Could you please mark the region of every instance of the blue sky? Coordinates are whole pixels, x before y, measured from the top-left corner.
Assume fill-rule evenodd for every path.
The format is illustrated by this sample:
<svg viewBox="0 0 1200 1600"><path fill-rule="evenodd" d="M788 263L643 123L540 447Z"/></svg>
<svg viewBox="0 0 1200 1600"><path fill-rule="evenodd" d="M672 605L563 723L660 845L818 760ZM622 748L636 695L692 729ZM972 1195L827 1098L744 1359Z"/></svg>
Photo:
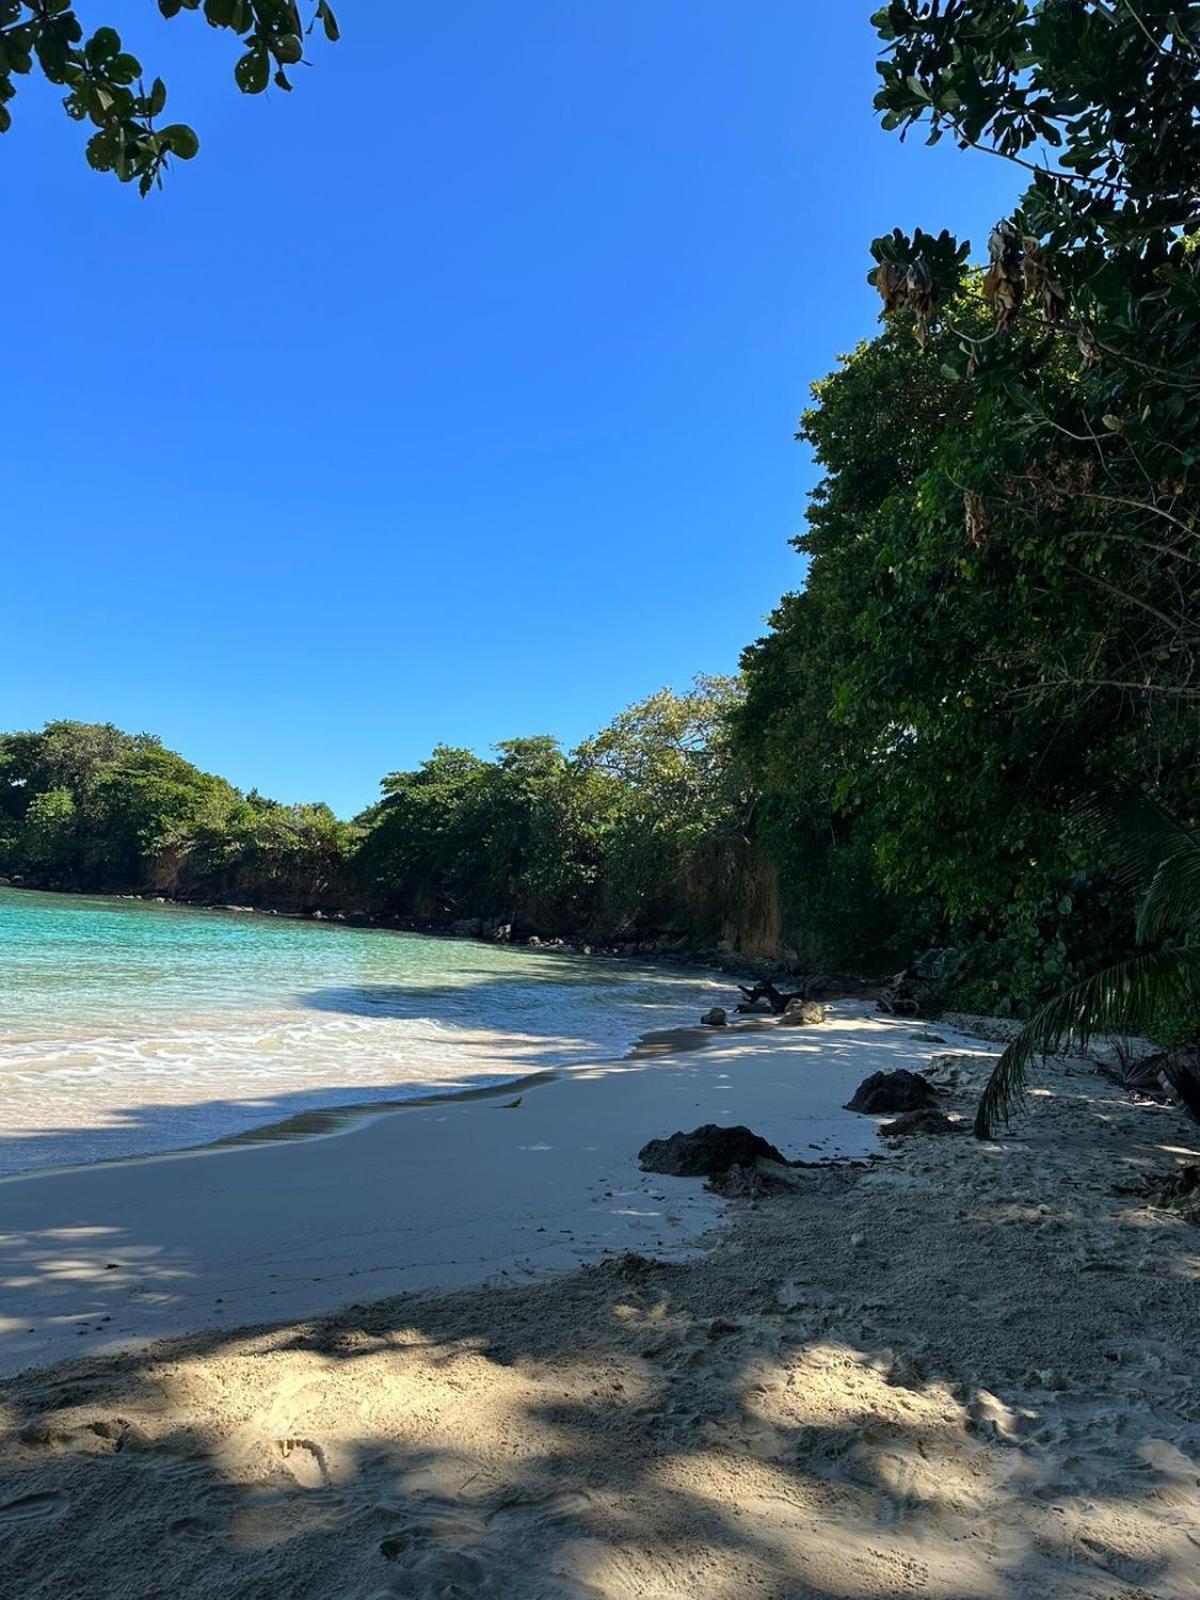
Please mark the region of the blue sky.
<svg viewBox="0 0 1200 1600"><path fill-rule="evenodd" d="M66 715L155 731L198 763L287 800L326 798L344 813L368 804L384 771L415 764L437 741L480 748L517 733L553 732L571 744L656 687L731 669L781 593L803 579L787 538L799 528L813 467L791 436L811 382L876 325L877 301L865 281L869 238L895 225L953 228L977 243L1019 187L1003 163L883 135L874 119L872 5L788 0L483 0L339 5L343 43L313 46L294 95L247 100L232 86L233 42L190 14L165 23L151 0L91 0L87 20L109 22L171 90L170 115L198 127L202 154L148 201L85 168L81 134L44 83L23 80L0 151L10 262L1 400L7 459L0 727L24 727Z"/></svg>

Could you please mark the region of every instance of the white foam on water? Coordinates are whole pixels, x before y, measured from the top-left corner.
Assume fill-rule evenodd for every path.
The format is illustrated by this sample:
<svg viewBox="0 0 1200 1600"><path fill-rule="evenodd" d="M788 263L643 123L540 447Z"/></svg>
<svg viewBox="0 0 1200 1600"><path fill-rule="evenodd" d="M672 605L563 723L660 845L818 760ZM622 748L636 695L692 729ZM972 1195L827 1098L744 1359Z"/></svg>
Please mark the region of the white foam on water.
<svg viewBox="0 0 1200 1600"><path fill-rule="evenodd" d="M184 1148L325 1107L470 1091L544 1071L620 1056L645 1030L693 1022L713 997L715 984L701 975L414 936L53 896L0 893L0 975L0 1176L38 1168Z"/></svg>

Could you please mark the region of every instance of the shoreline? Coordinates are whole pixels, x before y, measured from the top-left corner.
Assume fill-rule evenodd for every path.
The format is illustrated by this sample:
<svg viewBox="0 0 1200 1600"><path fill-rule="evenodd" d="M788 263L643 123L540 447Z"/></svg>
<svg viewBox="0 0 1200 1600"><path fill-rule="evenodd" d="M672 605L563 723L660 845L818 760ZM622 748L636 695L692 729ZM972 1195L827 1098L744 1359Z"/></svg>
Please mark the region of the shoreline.
<svg viewBox="0 0 1200 1600"><path fill-rule="evenodd" d="M336 1136L201 1148L186 1157L97 1164L29 1174L0 1186L0 1279L8 1285L0 1326L0 1369L46 1363L89 1345L104 1349L241 1321L325 1313L351 1299L574 1267L629 1250L686 1257L726 1212L697 1182L666 1180L639 1171L635 1155L646 1140L706 1122L747 1122L790 1157L863 1156L877 1149L876 1120L840 1110L864 1076L882 1066L927 1066L937 1047L911 1037L921 1029L869 1016L860 1003L845 1002L827 1022L811 1028L745 1027L699 1037L701 1049L680 1049L676 1038L648 1040L642 1054L570 1069L522 1094L406 1105L405 1113L358 1118ZM990 1048L963 1039L962 1048L986 1053Z"/></svg>
<svg viewBox="0 0 1200 1600"><path fill-rule="evenodd" d="M95 1088L59 1127L52 1104L39 1112L37 1122L15 1115L9 1126L2 1183L45 1172L188 1155L208 1148L328 1135L365 1120L416 1105L521 1092L568 1066L597 1064L638 1051L650 1024L697 1017L727 980L719 972L672 961L597 955L612 968L538 963L541 954L571 957L570 951L504 946L488 954L488 941L380 927L374 930L418 942L444 938L458 941L462 959L439 955L435 945L414 956L356 943L347 959L355 969L373 947L375 964L435 962L469 972L521 967L531 984L545 983L545 1022L480 1018L476 1031L461 1015L447 1023L461 1041L426 1049L443 1023L441 1002L435 997L427 1010L402 1003L398 1033L373 1036L371 1069L362 1072L336 1055L309 1053L306 1065L288 1072L285 1049L275 1049L274 1079L263 1075L240 1081L235 1057L228 1054L207 1077L186 1058L194 1036L200 1055L210 1026L219 1045L228 1028L234 1050L239 1044L238 1030L254 1029L255 1010L234 1008L195 1019L175 1008L147 1024L166 1057L182 1048L186 1078L168 1072L139 1099L137 1083L123 1091L118 1074L93 1073ZM280 990L280 1001L260 1025L286 1039L293 1024L316 1029L325 1018L320 1007L305 1007ZM25 890L61 917L74 905L91 905L111 919L129 897ZM562 1009L576 982L613 994L611 1016L586 1022L587 1008ZM37 1085L25 1058L39 1037L32 1032L26 1045L19 1029L11 1069L25 1085ZM70 1094L70 1029L59 1043L61 1090L48 1078L46 1094ZM279 937L309 951L308 961L324 965L321 945L279 928ZM166 901L164 916L203 910L225 921L222 910ZM654 1000L622 998L641 984L654 987ZM188 1107L212 1100L213 1117L187 1116ZM271 917L253 937L274 949ZM100 1049L108 1045L109 1020L97 1022ZM79 1032L80 1049L90 1046L87 1028ZM346 1011L358 1026L354 1005L329 1007ZM140 1043L133 1040L135 1077ZM395 992L402 1002L407 992L402 981ZM483 945L477 960L465 952ZM423 1032L414 1047L408 1034Z"/></svg>
<svg viewBox="0 0 1200 1600"><path fill-rule="evenodd" d="M94 1352L82 1337L66 1361L3 1382L6 1427L0 1437L0 1532L30 1600L115 1592L142 1600L169 1590L208 1600L300 1592L431 1600L479 1595L504 1600L717 1600L753 1592L779 1600L928 1595L933 1600L1193 1600L1200 1499L1200 1413L1193 1396L1200 1341L1200 1236L1193 1225L1135 1197L1137 1174L1197 1159L1198 1129L1173 1108L1130 1100L1082 1061L1055 1061L1039 1073L1029 1115L1002 1145L962 1137L908 1139L885 1164L801 1168L797 1188L728 1204L725 1226L692 1251L612 1250L570 1270L360 1298L330 1315L269 1315L253 1326L209 1328L137 1348ZM796 1069L800 1030L763 1030L737 1067L729 1114L769 1136L754 1056ZM950 1038L932 1073L950 1108L968 1112L992 1057ZM640 1112L623 1091L625 1139L637 1142ZM695 1181L658 1179L673 1204ZM862 1036L853 1043L861 1071L871 1047ZM505 1122L480 1106L460 1115Z"/></svg>
<svg viewBox="0 0 1200 1600"><path fill-rule="evenodd" d="M323 908L301 909L265 903L240 904L186 899L156 891L88 890L41 886L0 877L0 888L17 893L60 895L71 898L161 905L216 914L278 918L339 928L407 934L430 938L532 950L549 955L572 955L590 959L636 962L686 971L709 970L731 977L786 977L800 975L804 968L781 957L759 956L689 944L664 936L644 940L614 941L582 935L542 935L534 931L512 935L511 924L488 918L452 919L442 922L382 912ZM839 981L842 990L873 994L882 980L853 978ZM459 925L467 921L511 930L503 937L485 932L465 932Z"/></svg>
<svg viewBox="0 0 1200 1600"><path fill-rule="evenodd" d="M0 1175L0 1185L100 1168L187 1159L260 1145L309 1142L350 1133L376 1119L440 1104L454 1104L512 1096L558 1080L571 1073L662 1053L703 1049L720 1030L683 1027L646 1031L623 1055L498 1080L495 1084L459 1090L435 1091L395 1100L357 1101L300 1111L271 1123L257 1125L201 1143L141 1153L33 1168ZM771 1020L748 1018L723 1030L728 1034L754 1031Z"/></svg>

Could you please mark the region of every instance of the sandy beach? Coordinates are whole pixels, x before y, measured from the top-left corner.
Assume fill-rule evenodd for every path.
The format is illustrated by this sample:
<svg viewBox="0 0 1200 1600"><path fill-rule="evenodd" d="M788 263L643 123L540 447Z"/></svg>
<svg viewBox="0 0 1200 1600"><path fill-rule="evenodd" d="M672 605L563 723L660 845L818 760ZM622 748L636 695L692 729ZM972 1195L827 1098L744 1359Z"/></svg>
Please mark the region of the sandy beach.
<svg viewBox="0 0 1200 1600"><path fill-rule="evenodd" d="M705 1193L699 1181L638 1174L635 1153L644 1139L703 1121L746 1122L793 1158L881 1149L874 1122L835 1110L879 1066L927 1067L951 1110L969 1111L995 1047L936 1027L881 1022L847 1002L819 1029L748 1029L694 1051L646 1055L527 1090L517 1107L493 1099L381 1116L336 1137L43 1175L0 1184L6 1369L39 1363L4 1384L0 1549L4 1591L30 1596L491 1596L572 1600L631 1597L1067 1596L1074 1600L1173 1600L1200 1594L1200 1402L1196 1394L1200 1236L1193 1225L1134 1194L1143 1176L1197 1159L1197 1129L1172 1109L1125 1098L1083 1061L1048 1068L1016 1137L984 1146L966 1137L909 1138L885 1160L799 1168L794 1187L731 1203ZM811 1121L815 1083L829 1114Z"/></svg>
<svg viewBox="0 0 1200 1600"><path fill-rule="evenodd" d="M653 1038L627 1059L569 1070L555 1080L479 1098L435 1101L376 1117L369 1108L314 1124L343 1129L332 1136L231 1146L154 1160L113 1162L0 1181L0 1372L167 1335L324 1313L349 1302L433 1287L453 1287L597 1262L607 1253L637 1250L673 1257L686 1254L723 1215L723 1206L696 1183L671 1182L639 1172L636 1153L648 1139L707 1122L748 1122L793 1158L864 1155L879 1148L873 1121L841 1110L862 1077L881 1066L926 1066L937 1047L912 1036L920 1030L875 1019L866 1003L845 1002L821 1029L762 1029L755 1019L730 1030Z"/></svg>

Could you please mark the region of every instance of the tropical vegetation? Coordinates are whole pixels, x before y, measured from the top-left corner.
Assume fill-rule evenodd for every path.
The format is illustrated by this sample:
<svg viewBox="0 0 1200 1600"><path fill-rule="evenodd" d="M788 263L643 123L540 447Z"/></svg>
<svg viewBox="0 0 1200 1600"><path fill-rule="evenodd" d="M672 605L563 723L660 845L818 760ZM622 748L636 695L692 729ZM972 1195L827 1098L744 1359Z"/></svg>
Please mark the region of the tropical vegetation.
<svg viewBox="0 0 1200 1600"><path fill-rule="evenodd" d="M66 92L62 103L68 116L90 128L85 154L92 169L113 173L120 182L135 183L143 197L158 185L173 160L189 161L199 152L199 137L188 123L162 121L168 98L167 84L157 76L147 84L140 59L129 51L115 27L102 26L87 34L71 0L0 0L0 134L12 126L10 103L18 93L16 79L39 75ZM315 0L305 9L292 0L156 0L162 18L174 18L182 12L201 12L208 26L231 33L239 43L232 77L242 93L261 94L272 85L288 93L294 88L289 73L304 61L305 39L317 29L332 43L339 38L338 24L328 0Z"/></svg>
<svg viewBox="0 0 1200 1600"><path fill-rule="evenodd" d="M988 1092L981 1128L1005 1112L1035 1051L1131 1019L1165 1037L1200 1031L1200 1006L1186 983L1198 946L1190 857L1183 845L1200 821L1200 5L1164 0L895 0L877 13L882 124L1009 161L1025 191L978 252L940 228L883 234L870 246L883 326L815 386L798 430L822 469L797 546L806 566L742 661L741 677L655 694L572 751L546 736L509 739L491 755L440 747L415 770L389 774L377 805L346 823L321 805L281 806L200 771L150 738L69 722L0 737L0 871L63 887L143 890L311 907L366 908L447 923L478 918L531 932L733 948L806 966L882 973L938 948L944 998L966 1008L1036 1016ZM153 184L175 136L148 136L147 104L130 102L136 66L109 37L83 42L69 8L0 3L0 102L32 60L71 89L68 110L95 123L93 163ZM244 40L237 81L252 92L295 57L302 20L294 4L210 4L204 15ZM1130 878L1128 836L1095 824L1088 798L1115 789L1140 796L1142 834L1159 854L1148 884ZM196 8L198 0L161 0L164 13ZM337 36L327 5L313 17Z"/></svg>

